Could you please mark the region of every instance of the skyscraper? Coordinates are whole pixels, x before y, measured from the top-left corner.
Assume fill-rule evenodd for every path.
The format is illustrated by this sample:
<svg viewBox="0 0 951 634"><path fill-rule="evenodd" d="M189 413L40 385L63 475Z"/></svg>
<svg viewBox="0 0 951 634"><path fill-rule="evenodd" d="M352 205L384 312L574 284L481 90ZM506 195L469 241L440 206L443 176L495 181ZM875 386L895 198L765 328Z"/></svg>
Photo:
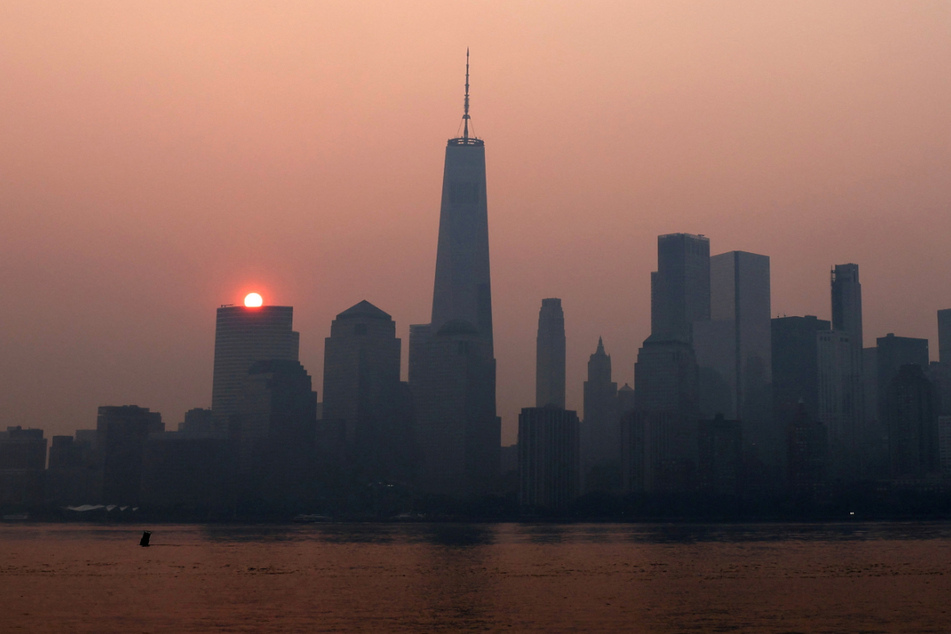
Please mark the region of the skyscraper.
<svg viewBox="0 0 951 634"><path fill-rule="evenodd" d="M466 79L463 121L464 125L463 137L450 139L446 147L431 323L432 331L436 332L449 321L457 319L471 323L488 343L491 356L493 339L486 193L485 150L483 140L469 136L469 67L467 50Z"/></svg>
<svg viewBox="0 0 951 634"><path fill-rule="evenodd" d="M859 268L857 264L850 264L835 265L831 274L832 330L848 332L854 347L861 351L863 346L862 304L861 287L859 280Z"/></svg>
<svg viewBox="0 0 951 634"><path fill-rule="evenodd" d="M841 411L843 425L837 428L832 420L819 419L829 426L830 446L834 469L841 466L835 452L844 451L842 458L847 464L845 470L839 469L839 476L853 480L861 475L861 465L866 449L868 427L866 419L864 390L862 302L858 264L834 265L831 275L832 328L841 340L848 340L849 359L841 364L845 382L837 408Z"/></svg>
<svg viewBox="0 0 951 634"><path fill-rule="evenodd" d="M763 395L771 379L770 265L768 256L733 250L710 258L711 296L711 322L725 322L730 324L725 333L731 349L729 363L717 369L732 388L733 411L722 413L727 417L737 417L746 422L764 424L769 406L763 407ZM695 340L698 364L703 365L700 342Z"/></svg>
<svg viewBox="0 0 951 634"><path fill-rule="evenodd" d="M937 310L938 330L939 362L947 364L951 364L951 309Z"/></svg>
<svg viewBox="0 0 951 634"><path fill-rule="evenodd" d="M256 307L225 305L217 309L212 406L217 431L227 431L232 418L238 411L240 393L248 375L248 370L255 362L265 360L282 360L297 361L299 350L299 334L292 330L293 307L263 306Z"/></svg>
<svg viewBox="0 0 951 634"><path fill-rule="evenodd" d="M612 381L612 371L611 358L605 351L602 339L599 337L597 349L589 358L587 379L584 383L584 414L582 444L582 458L585 470L598 463L612 463L619 467L620 462L620 433L617 383Z"/></svg>
<svg viewBox="0 0 951 634"><path fill-rule="evenodd" d="M144 451L146 442L150 434L164 431L160 413L132 405L125 406L102 406L98 408L97 433L103 456L103 502L124 505L138 505L139 500Z"/></svg>
<svg viewBox="0 0 951 634"><path fill-rule="evenodd" d="M566 508L580 493L579 424L576 411L550 406L534 408L523 408L519 416L518 440L519 470L519 502L523 507L559 510Z"/></svg>
<svg viewBox="0 0 951 634"><path fill-rule="evenodd" d="M551 405L565 409L565 379L566 345L564 316L560 299L556 298L543 299L539 315L537 338L536 371L536 408Z"/></svg>
<svg viewBox="0 0 951 634"><path fill-rule="evenodd" d="M466 81L463 121L464 136L448 140L445 157L431 324L410 326L410 382L416 413L416 438L420 448L419 483L425 490L460 495L486 492L493 488L498 475L501 428L496 408L486 192L484 141L469 135L469 69L467 52Z"/></svg>
<svg viewBox="0 0 951 634"><path fill-rule="evenodd" d="M337 421L343 428L343 462L361 479L404 479L412 458L409 422L409 408L400 379L401 340L396 337L396 325L390 315L365 300L337 315L331 326L331 336L325 339L323 406L323 421Z"/></svg>
<svg viewBox="0 0 951 634"><path fill-rule="evenodd" d="M656 340L675 340L690 341L693 322L710 319L710 248L709 239L701 235L677 233L658 236L658 270L651 273L651 335Z"/></svg>

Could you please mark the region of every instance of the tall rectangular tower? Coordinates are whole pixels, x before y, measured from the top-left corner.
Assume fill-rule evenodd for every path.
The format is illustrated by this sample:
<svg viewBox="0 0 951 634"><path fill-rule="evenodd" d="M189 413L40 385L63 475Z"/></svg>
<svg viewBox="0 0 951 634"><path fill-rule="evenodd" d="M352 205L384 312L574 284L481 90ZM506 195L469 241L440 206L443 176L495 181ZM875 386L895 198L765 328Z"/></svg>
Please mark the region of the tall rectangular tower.
<svg viewBox="0 0 951 634"><path fill-rule="evenodd" d="M937 310L938 331L939 362L947 364L951 364L951 309Z"/></svg>
<svg viewBox="0 0 951 634"><path fill-rule="evenodd" d="M705 236L680 233L662 235L658 237L658 270L651 273L651 335L656 340L672 340L691 341L693 322L710 319L710 241Z"/></svg>
<svg viewBox="0 0 951 634"><path fill-rule="evenodd" d="M395 323L389 314L366 301L361 302L337 315L331 326L331 336L325 339L323 420L337 422L343 429L343 447L336 448L357 479L378 481L388 479L405 480L412 459L409 408L400 379L401 340L396 337Z"/></svg>
<svg viewBox="0 0 951 634"><path fill-rule="evenodd" d="M280 306L260 306L256 307L225 305L217 309L212 404L212 409L217 431L226 431L233 416L238 413L241 389L248 376L248 371L255 362L265 360L281 360L298 361L299 347L299 333L292 330L293 308Z"/></svg>
<svg viewBox="0 0 951 634"><path fill-rule="evenodd" d="M565 383L566 347L564 316L560 299L556 298L542 299L538 322L536 357L536 407L541 408L550 405L565 409Z"/></svg>
<svg viewBox="0 0 951 634"><path fill-rule="evenodd" d="M446 147L431 323L425 326L411 326L409 371L416 415L416 437L420 450L419 485L426 490L453 495L485 493L493 489L499 470L501 425L496 413L495 384L487 214L484 141L470 135L468 51L462 137L450 139Z"/></svg>
<svg viewBox="0 0 951 634"><path fill-rule="evenodd" d="M768 256L733 250L710 258L711 284L711 321L728 323L726 330L730 345L729 367L716 368L732 389L733 412L722 412L727 416L734 416L751 423L755 418L760 423L767 412L762 409L766 387L771 381L770 261ZM698 347L698 364L705 365Z"/></svg>

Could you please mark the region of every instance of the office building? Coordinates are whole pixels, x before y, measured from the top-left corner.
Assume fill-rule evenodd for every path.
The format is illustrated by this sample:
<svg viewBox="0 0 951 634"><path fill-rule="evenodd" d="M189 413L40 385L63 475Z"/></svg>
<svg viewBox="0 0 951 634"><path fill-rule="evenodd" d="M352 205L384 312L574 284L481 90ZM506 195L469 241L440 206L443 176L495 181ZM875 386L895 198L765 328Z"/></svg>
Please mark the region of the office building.
<svg viewBox="0 0 951 634"><path fill-rule="evenodd" d="M937 310L938 332L939 362L951 365L951 309Z"/></svg>
<svg viewBox="0 0 951 634"><path fill-rule="evenodd" d="M940 455L938 417L935 410L933 388L919 364L906 364L901 366L885 387L883 397L883 419L886 425L892 478L900 480L917 479L938 474L940 470Z"/></svg>
<svg viewBox="0 0 951 634"><path fill-rule="evenodd" d="M703 236L681 233L662 235L658 237L658 270L651 273L651 336L656 340L672 340L691 341L693 322L710 319L710 250L709 239Z"/></svg>
<svg viewBox="0 0 951 634"><path fill-rule="evenodd" d="M455 495L481 494L492 491L497 484L501 438L501 423L496 414L495 385L485 168L485 148L482 140L469 135L468 56L462 137L450 139L446 146L431 324L411 326L409 376L416 414L416 437L420 451L418 482L423 491Z"/></svg>
<svg viewBox="0 0 951 634"><path fill-rule="evenodd" d="M741 492L743 469L742 434L742 426L740 421L727 419L719 415L714 418L701 420L698 425L698 484L701 491L714 496L736 496Z"/></svg>
<svg viewBox="0 0 951 634"><path fill-rule="evenodd" d="M582 425L582 458L587 487L588 470L596 464L613 465L619 469L620 461L620 436L617 383L612 380L611 357L605 351L602 339L600 337L596 351L589 357L587 379L584 383L584 419Z"/></svg>
<svg viewBox="0 0 951 634"><path fill-rule="evenodd" d="M299 334L292 329L293 307L263 306L255 307L226 305L217 309L212 404L216 430L227 432L234 416L238 413L240 394L250 367L257 361L268 360L298 361Z"/></svg>
<svg viewBox="0 0 951 634"><path fill-rule="evenodd" d="M140 499L142 469L145 444L150 434L164 431L160 413L133 405L125 406L102 406L98 408L97 425L98 444L102 455L103 478L102 502L107 504L139 506Z"/></svg>
<svg viewBox="0 0 951 634"><path fill-rule="evenodd" d="M541 408L523 408L519 416L518 440L519 474L519 503L524 509L556 511L566 509L580 493L579 423L576 412L549 405Z"/></svg>
<svg viewBox="0 0 951 634"><path fill-rule="evenodd" d="M565 380L566 352L565 321L560 299L556 298L543 299L538 322L536 354L536 407L541 408L550 405L565 409Z"/></svg>
<svg viewBox="0 0 951 634"><path fill-rule="evenodd" d="M770 257L738 250L710 257L710 321L694 324L694 344L699 366L714 368L730 388L730 409L722 413L725 417L765 424L765 418L769 416L768 405L764 407L764 396L771 379ZM706 336L699 336L705 327L713 330ZM710 347L720 349L709 356L705 354Z"/></svg>
<svg viewBox="0 0 951 634"><path fill-rule="evenodd" d="M316 425L317 393L312 390L312 379L299 362L290 360L268 360L255 362L249 369L242 390L232 436L238 447L239 496L253 508L260 510L293 509L310 494L315 475L316 461Z"/></svg>
<svg viewBox="0 0 951 634"><path fill-rule="evenodd" d="M325 341L322 425L337 422L341 431L341 446L336 448L342 466L355 478L362 480L408 480L414 456L412 438L411 407L400 379L401 340L396 337L396 326L390 315L365 300L337 315L331 326L331 334Z"/></svg>
<svg viewBox="0 0 951 634"><path fill-rule="evenodd" d="M44 483L46 462L47 442L42 429L24 429L19 426L9 426L5 432L0 432L0 504L27 507L41 505L45 499Z"/></svg>

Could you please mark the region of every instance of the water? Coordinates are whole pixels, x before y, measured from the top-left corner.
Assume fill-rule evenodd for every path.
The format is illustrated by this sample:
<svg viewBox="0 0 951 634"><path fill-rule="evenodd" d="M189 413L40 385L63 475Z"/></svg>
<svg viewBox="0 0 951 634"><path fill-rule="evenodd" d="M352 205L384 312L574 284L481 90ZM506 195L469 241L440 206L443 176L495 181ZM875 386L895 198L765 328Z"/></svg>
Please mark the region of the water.
<svg viewBox="0 0 951 634"><path fill-rule="evenodd" d="M161 525L147 527L0 523L0 631L61 632L244 632L528 630L563 631L716 632L951 632L951 573L951 523L903 523L692 525L580 525L332 524L280 527ZM143 528L153 529L151 548L137 546Z"/></svg>

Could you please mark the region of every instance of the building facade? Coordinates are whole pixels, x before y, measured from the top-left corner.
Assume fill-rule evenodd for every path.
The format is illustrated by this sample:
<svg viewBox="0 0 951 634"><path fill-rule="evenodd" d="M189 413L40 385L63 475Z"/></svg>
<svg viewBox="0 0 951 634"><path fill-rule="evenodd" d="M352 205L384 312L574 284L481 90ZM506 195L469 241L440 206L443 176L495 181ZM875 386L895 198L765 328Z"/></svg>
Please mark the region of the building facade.
<svg viewBox="0 0 951 634"><path fill-rule="evenodd" d="M566 344L564 315L560 299L556 298L542 299L539 316L536 345L536 407L544 407L550 405L564 409L565 405Z"/></svg>

